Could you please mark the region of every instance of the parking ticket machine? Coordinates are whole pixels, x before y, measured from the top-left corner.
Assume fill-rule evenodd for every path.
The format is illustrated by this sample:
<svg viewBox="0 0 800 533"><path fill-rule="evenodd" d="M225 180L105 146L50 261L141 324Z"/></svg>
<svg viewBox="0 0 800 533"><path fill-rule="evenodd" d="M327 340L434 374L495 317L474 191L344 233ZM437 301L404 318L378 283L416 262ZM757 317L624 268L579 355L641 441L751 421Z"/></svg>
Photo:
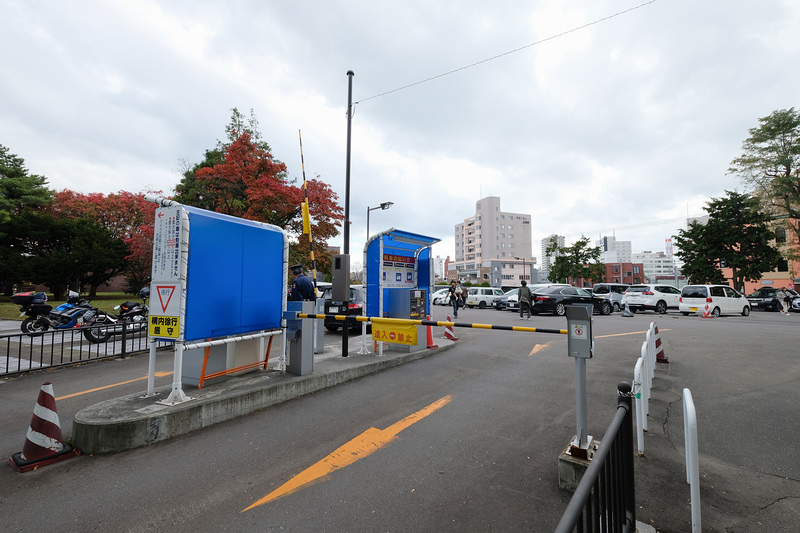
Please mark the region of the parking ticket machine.
<svg viewBox="0 0 800 533"><path fill-rule="evenodd" d="M386 299L384 305L385 315L392 318L396 318L422 320L426 320L427 300L427 290L414 288L391 288L386 290Z"/></svg>

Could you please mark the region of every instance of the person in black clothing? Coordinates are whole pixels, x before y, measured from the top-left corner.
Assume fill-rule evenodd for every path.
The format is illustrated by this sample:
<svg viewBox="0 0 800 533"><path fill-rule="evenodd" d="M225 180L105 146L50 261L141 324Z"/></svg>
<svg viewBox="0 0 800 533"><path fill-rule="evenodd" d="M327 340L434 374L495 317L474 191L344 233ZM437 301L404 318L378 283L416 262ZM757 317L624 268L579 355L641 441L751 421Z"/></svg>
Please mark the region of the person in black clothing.
<svg viewBox="0 0 800 533"><path fill-rule="evenodd" d="M310 301L316 301L316 296L314 287L311 281L303 273L303 266L299 264L290 267L290 269L295 278L292 284L291 293L291 301L298 301L307 300Z"/></svg>
<svg viewBox="0 0 800 533"><path fill-rule="evenodd" d="M452 304L454 312L454 317L458 319L458 315L459 299L460 293L457 292L457 288L456 281L452 280L449 289L450 303Z"/></svg>

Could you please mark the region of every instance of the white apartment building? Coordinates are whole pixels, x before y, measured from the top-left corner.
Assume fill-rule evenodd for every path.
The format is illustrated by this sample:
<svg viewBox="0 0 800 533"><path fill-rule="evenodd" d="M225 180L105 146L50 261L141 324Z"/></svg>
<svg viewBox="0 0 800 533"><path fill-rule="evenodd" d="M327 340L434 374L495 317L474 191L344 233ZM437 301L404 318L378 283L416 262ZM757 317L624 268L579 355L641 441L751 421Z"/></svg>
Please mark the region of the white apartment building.
<svg viewBox="0 0 800 533"><path fill-rule="evenodd" d="M655 280L657 276L674 276L676 265L674 257L668 255L664 252L658 252L645 251L632 254L632 261L635 263L642 263L644 270L644 276L646 280L651 281Z"/></svg>
<svg viewBox="0 0 800 533"><path fill-rule="evenodd" d="M455 226L455 261L447 277L452 279L456 276L461 279L469 279L473 281L490 281L491 260L501 259L525 261L526 266L534 263L532 256L531 215L501 211L500 198L495 196L488 196L476 202L475 214ZM452 272L453 267L458 273Z"/></svg>
<svg viewBox="0 0 800 533"><path fill-rule="evenodd" d="M599 246L602 251L600 261L603 263L624 263L637 262L632 260L632 248L631 241L619 241L613 236L605 236L595 242L595 246Z"/></svg>
<svg viewBox="0 0 800 533"><path fill-rule="evenodd" d="M565 247L565 237L561 235L552 234L541 240L541 268L542 272L549 272L553 262L554 258L558 256L558 252L552 255L548 256L546 251L552 241L554 239L559 247Z"/></svg>

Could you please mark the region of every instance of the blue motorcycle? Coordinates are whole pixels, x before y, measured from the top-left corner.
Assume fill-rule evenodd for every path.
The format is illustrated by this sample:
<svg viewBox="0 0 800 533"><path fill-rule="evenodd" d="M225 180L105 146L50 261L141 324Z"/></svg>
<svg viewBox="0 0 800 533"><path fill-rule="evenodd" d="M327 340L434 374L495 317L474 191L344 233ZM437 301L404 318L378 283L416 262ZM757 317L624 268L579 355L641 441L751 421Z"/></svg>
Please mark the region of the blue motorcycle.
<svg viewBox="0 0 800 533"><path fill-rule="evenodd" d="M21 306L21 316L26 316L21 325L22 332L32 336L41 334L49 329L64 329L77 328L83 326L86 313L90 311L98 312L87 300L80 298L78 292L70 291L67 302L55 308L47 304L47 295L43 292L35 292L31 291L16 294L11 297L12 302Z"/></svg>

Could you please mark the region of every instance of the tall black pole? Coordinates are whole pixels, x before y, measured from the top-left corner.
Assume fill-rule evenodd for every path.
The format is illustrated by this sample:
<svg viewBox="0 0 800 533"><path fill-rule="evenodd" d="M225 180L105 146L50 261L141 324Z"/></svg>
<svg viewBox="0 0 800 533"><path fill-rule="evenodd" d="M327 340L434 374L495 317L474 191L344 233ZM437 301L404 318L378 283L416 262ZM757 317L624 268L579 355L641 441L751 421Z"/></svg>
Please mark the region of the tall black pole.
<svg viewBox="0 0 800 533"><path fill-rule="evenodd" d="M349 230L350 222L349 214L350 196L350 173L351 151L351 138L352 112L352 80L355 73L351 70L347 71L348 81L348 96L347 119L347 133L346 156L346 177L345 200L344 240L344 254L349 255L349 238L350 234Z"/></svg>
<svg viewBox="0 0 800 533"><path fill-rule="evenodd" d="M345 199L344 238L344 244L343 249L344 255L349 255L350 220L349 216L350 194L350 172L351 150L352 99L352 81L354 74L352 70L347 71L348 81L347 132L346 155L346 176ZM343 324L342 339L342 357L348 357L348 351L349 321L345 320ZM347 306L350 301L346 301L343 305ZM345 273L349 277L349 272Z"/></svg>

